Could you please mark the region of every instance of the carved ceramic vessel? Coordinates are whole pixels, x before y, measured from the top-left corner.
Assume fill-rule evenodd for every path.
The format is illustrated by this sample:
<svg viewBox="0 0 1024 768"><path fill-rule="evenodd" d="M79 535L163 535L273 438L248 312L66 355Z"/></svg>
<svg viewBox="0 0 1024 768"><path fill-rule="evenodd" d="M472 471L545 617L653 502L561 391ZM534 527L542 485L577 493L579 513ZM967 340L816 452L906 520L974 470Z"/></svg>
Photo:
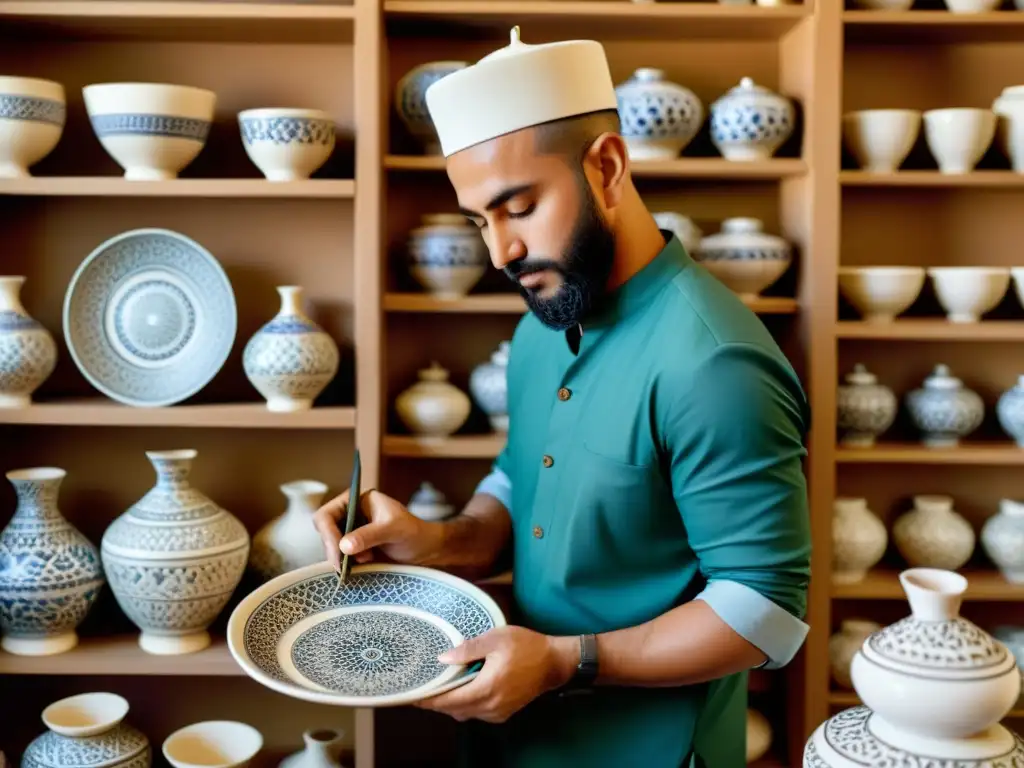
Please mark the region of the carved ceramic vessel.
<svg viewBox="0 0 1024 768"><path fill-rule="evenodd" d="M1002 429L1015 440L1018 446L1024 447L1024 376L1020 376L1016 384L1002 394L997 402L996 409L997 418Z"/></svg>
<svg viewBox="0 0 1024 768"><path fill-rule="evenodd" d="M407 508L414 516L427 521L437 521L445 519L454 515L456 511L452 505L448 503L444 494L428 482L424 481L410 499Z"/></svg>
<svg viewBox="0 0 1024 768"><path fill-rule="evenodd" d="M969 560L975 548L976 536L970 523L954 510L952 497L943 495L918 495L913 498L913 508L898 517L892 527L892 537L899 552L909 565L916 566L957 570Z"/></svg>
<svg viewBox="0 0 1024 768"><path fill-rule="evenodd" d="M190 484L189 475L196 453L194 449L146 452L156 472L157 482L148 492L108 527L102 539L101 552L107 577L119 605L131 621L142 630L138 643L145 652L164 655L188 653L204 649L211 643L207 629L227 603L244 574L250 551L249 534L240 521Z"/></svg>
<svg viewBox="0 0 1024 768"><path fill-rule="evenodd" d="M0 281L0 408L23 408L31 404L32 393L52 374L57 362L57 347L53 337L45 327L29 315L20 301L20 291L26 280L24 276L1 276Z"/></svg>
<svg viewBox="0 0 1024 768"><path fill-rule="evenodd" d="M1024 503L1005 498L1000 500L998 513L987 519L981 530L980 538L984 551L997 567L1008 582L1016 584L1024 584Z"/></svg>
<svg viewBox="0 0 1024 768"><path fill-rule="evenodd" d="M410 233L408 244L408 266L411 276L434 297L446 300L458 299L466 295L480 280L486 272L489 262L488 250L478 228L468 223L464 217L458 214L431 214L422 217L422 225Z"/></svg>
<svg viewBox="0 0 1024 768"><path fill-rule="evenodd" d="M790 266L792 259L791 245L781 237L764 233L762 220L746 217L736 217L723 220L720 232L702 238L699 250L694 259L735 293L747 300L753 300L778 280Z"/></svg>
<svg viewBox="0 0 1024 768"><path fill-rule="evenodd" d="M837 426L840 432L840 444L849 447L872 447L877 438L890 428L898 411L898 400L890 388L879 384L875 375L870 373L864 365L859 363L854 366L854 370L845 377L846 384L839 387L837 394Z"/></svg>
<svg viewBox="0 0 1024 768"><path fill-rule="evenodd" d="M152 761L151 745L146 735L124 720L129 708L127 700L113 693L99 692L80 694L54 702L43 710L42 719L48 730L36 737L26 748L22 756L21 768L150 768Z"/></svg>
<svg viewBox="0 0 1024 768"><path fill-rule="evenodd" d="M770 159L782 144L793 134L795 115L793 102L756 83L749 77L743 77L738 86L731 89L712 104L710 111L711 141L726 160L735 161L756 161Z"/></svg>
<svg viewBox="0 0 1024 768"><path fill-rule="evenodd" d="M850 677L850 667L853 658L868 636L882 629L881 625L875 622L861 619L846 619L841 622L840 630L832 635L829 640L829 655L832 678L839 687L846 689L853 689L853 684Z"/></svg>
<svg viewBox="0 0 1024 768"><path fill-rule="evenodd" d="M471 411L471 401L467 395L449 382L449 372L435 361L429 367L418 372L419 381L397 396L395 406L399 418L412 433L425 438L442 438L451 435L464 425Z"/></svg>
<svg viewBox="0 0 1024 768"><path fill-rule="evenodd" d="M253 537L249 561L252 568L264 581L300 567L323 561L325 556L323 543L313 524L313 515L320 506L328 487L324 483L313 480L297 480L280 485L280 489L288 501L284 513L261 527Z"/></svg>
<svg viewBox="0 0 1024 768"><path fill-rule="evenodd" d="M664 71L656 68L641 68L634 71L630 79L615 87L622 133L631 159L638 160L671 159L677 157L694 138L704 121L704 106L693 91L668 80Z"/></svg>
<svg viewBox="0 0 1024 768"><path fill-rule="evenodd" d="M13 516L0 534L0 626L3 636L0 646L9 653L38 656L58 654L74 648L78 642L77 629L95 603L105 581L98 548L63 517L58 506L59 489L66 474L65 470L51 467L12 470L5 475L15 490L17 504Z"/></svg>
<svg viewBox="0 0 1024 768"><path fill-rule="evenodd" d="M940 363L925 380L922 387L909 393L905 399L912 421L922 434L922 442L928 447L955 447L959 441L972 433L981 425L984 415L984 403L977 393L965 387L960 379L952 376L948 366Z"/></svg>
<svg viewBox="0 0 1024 768"><path fill-rule="evenodd" d="M865 498L836 498L833 504L832 535L833 539L832 582L846 584L860 582L869 570L880 561L886 550L888 535L884 524L868 507Z"/></svg>
<svg viewBox="0 0 1024 768"><path fill-rule="evenodd" d="M510 342L502 341L497 349L491 356L489 362L478 365L471 373L469 381L470 393L477 404L488 416L492 429L498 432L508 432L507 385L507 368L509 360Z"/></svg>
<svg viewBox="0 0 1024 768"><path fill-rule="evenodd" d="M434 61L417 66L407 72L397 83L394 98L394 105L398 116L410 134L421 146L426 154L441 154L440 143L426 105L425 94L428 87L445 76L468 66L467 61Z"/></svg>

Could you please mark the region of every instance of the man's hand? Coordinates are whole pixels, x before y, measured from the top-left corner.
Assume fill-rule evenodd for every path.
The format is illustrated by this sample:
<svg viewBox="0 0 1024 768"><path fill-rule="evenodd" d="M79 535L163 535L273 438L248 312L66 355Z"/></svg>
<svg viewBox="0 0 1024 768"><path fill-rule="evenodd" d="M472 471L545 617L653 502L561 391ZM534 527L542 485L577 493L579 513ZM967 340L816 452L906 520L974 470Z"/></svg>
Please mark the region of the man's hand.
<svg viewBox="0 0 1024 768"><path fill-rule="evenodd" d="M484 666L475 679L453 690L419 702L418 707L447 714L459 721L477 719L491 723L502 723L540 695L565 684L571 678L579 659L579 640L573 637L552 637L520 627L501 627L469 640L438 658L444 664L469 664L480 659L484 660Z"/></svg>

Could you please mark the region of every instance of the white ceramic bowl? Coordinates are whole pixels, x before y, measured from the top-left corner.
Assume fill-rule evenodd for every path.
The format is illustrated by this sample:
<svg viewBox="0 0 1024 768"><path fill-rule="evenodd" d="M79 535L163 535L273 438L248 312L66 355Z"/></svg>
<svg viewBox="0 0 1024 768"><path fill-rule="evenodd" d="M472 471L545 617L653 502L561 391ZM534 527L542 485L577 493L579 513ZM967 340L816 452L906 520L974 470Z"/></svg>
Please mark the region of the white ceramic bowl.
<svg viewBox="0 0 1024 768"><path fill-rule="evenodd" d="M942 174L961 174L971 172L990 146L995 136L997 121L995 113L989 109L967 108L950 108L926 111L923 115L925 137L930 151L937 163Z"/></svg>
<svg viewBox="0 0 1024 768"><path fill-rule="evenodd" d="M915 0L852 0L852 4L855 9L862 10L897 11L904 11L909 10L912 6Z"/></svg>
<svg viewBox="0 0 1024 768"><path fill-rule="evenodd" d="M89 84L83 88L84 102L95 134L105 149L124 170L124 178L132 180L160 180L173 179L194 160L206 143L214 113L216 94L209 90L188 86L152 83L126 83Z"/></svg>
<svg viewBox="0 0 1024 768"><path fill-rule="evenodd" d="M243 768L263 747L263 738L258 730L244 723L231 721L204 721L181 728L168 736L162 746L163 755L174 768Z"/></svg>
<svg viewBox="0 0 1024 768"><path fill-rule="evenodd" d="M965 323L978 322L982 315L996 307L1004 297L1010 282L1010 269L1005 267L979 267L932 267L927 270L931 278L939 302L947 313L947 318L950 322Z"/></svg>
<svg viewBox="0 0 1024 768"><path fill-rule="evenodd" d="M96 692L76 695L53 702L43 710L41 717L47 728L61 735L73 738L82 738L96 735L111 729L123 720L129 709L128 701L116 694L104 692Z"/></svg>
<svg viewBox="0 0 1024 768"><path fill-rule="evenodd" d="M992 11L997 9L1001 4L1003 0L944 0L947 9L952 13L964 14L981 13Z"/></svg>
<svg viewBox="0 0 1024 768"><path fill-rule="evenodd" d="M863 170L874 173L891 173L897 171L911 150L919 135L921 124L921 111L906 109L870 109L846 113L842 119L843 140Z"/></svg>
<svg viewBox="0 0 1024 768"><path fill-rule="evenodd" d="M244 149L252 162L270 181L288 181L308 178L324 164L334 149L336 142L335 123L325 111L308 109L265 108L246 110L239 113L238 120Z"/></svg>
<svg viewBox="0 0 1024 768"><path fill-rule="evenodd" d="M42 79L8 76L0 76L0 178L22 178L30 176L29 168L47 156L55 148L61 137L66 120L66 100L64 88L60 83Z"/></svg>
<svg viewBox="0 0 1024 768"><path fill-rule="evenodd" d="M861 315L865 322L878 323L892 322L894 318L910 307L918 297L925 283L926 273L924 267L900 266L875 266L871 267L840 267L839 272L839 288L842 295Z"/></svg>

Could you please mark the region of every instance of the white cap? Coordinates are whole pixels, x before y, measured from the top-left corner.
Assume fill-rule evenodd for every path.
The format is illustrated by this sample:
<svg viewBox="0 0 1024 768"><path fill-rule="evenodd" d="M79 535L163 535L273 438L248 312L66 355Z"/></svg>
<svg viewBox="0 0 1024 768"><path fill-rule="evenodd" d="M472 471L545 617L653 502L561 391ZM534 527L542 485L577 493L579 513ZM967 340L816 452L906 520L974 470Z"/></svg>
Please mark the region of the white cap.
<svg viewBox="0 0 1024 768"><path fill-rule="evenodd" d="M618 107L615 89L603 46L596 41L577 40L535 45L521 43L517 26L512 29L510 45L492 53L472 65L454 72L436 81L425 92L426 105L438 136L443 154L447 157L466 148L518 130L550 121Z"/></svg>

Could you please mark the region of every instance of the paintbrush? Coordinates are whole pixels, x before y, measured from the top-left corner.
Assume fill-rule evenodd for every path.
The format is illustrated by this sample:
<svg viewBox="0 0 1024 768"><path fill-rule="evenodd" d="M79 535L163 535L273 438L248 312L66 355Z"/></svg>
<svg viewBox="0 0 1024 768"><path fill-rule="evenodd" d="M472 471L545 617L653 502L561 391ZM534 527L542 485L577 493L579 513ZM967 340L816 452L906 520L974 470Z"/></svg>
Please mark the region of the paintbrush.
<svg viewBox="0 0 1024 768"><path fill-rule="evenodd" d="M353 529L360 499L361 464L359 450L355 450L353 470L349 491L349 497L346 522L343 536L347 536ZM341 567L338 572L339 585L345 583L350 569L349 554L342 553Z"/></svg>

